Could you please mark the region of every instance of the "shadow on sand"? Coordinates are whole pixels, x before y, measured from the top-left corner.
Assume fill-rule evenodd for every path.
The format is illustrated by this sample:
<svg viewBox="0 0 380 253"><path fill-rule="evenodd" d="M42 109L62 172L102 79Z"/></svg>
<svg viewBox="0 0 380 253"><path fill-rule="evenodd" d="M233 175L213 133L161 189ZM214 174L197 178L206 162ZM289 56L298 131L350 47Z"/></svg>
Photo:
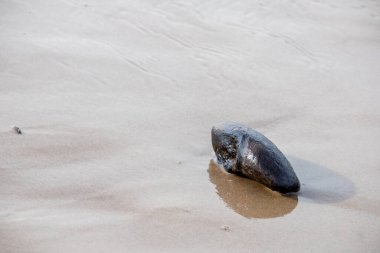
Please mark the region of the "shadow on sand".
<svg viewBox="0 0 380 253"><path fill-rule="evenodd" d="M323 204L324 203L332 203L341 202L351 198L356 194L356 188L353 182L349 179L337 173L332 170L314 163L291 156L287 156L301 182L301 189L298 196L310 201Z"/></svg>
<svg viewBox="0 0 380 253"><path fill-rule="evenodd" d="M355 195L356 189L353 183L347 178L325 167L294 157L290 156L289 159L293 167L301 182L301 189L299 193L295 194L285 195L272 191L268 188L252 180L244 178L224 172L212 159L210 162L208 171L210 181L215 185L217 193L224 201L225 203L237 213L247 218L273 218L283 216L293 211L298 203L298 196L309 201L320 203L331 203L340 202L348 199Z"/></svg>

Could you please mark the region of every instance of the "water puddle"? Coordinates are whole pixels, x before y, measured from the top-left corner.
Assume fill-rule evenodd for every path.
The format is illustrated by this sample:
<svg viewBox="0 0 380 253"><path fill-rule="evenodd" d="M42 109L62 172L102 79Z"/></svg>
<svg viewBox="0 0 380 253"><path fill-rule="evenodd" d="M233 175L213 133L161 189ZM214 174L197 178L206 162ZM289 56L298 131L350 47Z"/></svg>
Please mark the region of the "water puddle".
<svg viewBox="0 0 380 253"><path fill-rule="evenodd" d="M244 178L225 172L212 160L210 162L208 171L210 180L215 186L217 193L226 204L229 207L239 214L247 218L272 218L284 216L294 210L297 205L298 201L297 195L285 195L272 191L266 187L252 180Z"/></svg>

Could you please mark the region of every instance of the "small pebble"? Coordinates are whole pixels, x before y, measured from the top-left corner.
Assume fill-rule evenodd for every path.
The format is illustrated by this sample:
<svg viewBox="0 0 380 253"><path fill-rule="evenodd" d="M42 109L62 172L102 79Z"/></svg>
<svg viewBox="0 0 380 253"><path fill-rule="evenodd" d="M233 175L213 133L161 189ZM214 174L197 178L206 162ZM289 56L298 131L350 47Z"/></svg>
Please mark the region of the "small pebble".
<svg viewBox="0 0 380 253"><path fill-rule="evenodd" d="M12 128L14 129L14 131L18 134L22 134L22 132L20 128L16 126Z"/></svg>
<svg viewBox="0 0 380 253"><path fill-rule="evenodd" d="M229 226L225 225L223 225L223 227L222 225L220 229L226 231L230 231L231 228Z"/></svg>

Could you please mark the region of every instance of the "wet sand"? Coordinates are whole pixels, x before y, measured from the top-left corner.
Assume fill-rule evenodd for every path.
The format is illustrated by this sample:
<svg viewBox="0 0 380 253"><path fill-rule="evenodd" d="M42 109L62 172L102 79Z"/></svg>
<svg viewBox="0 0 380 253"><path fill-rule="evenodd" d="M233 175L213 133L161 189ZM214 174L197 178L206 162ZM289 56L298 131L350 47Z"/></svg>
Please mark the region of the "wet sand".
<svg viewBox="0 0 380 253"><path fill-rule="evenodd" d="M380 245L380 158L380 66L380 7L378 1L262 1L179 2L143 1L1 1L0 6L0 203L0 252L348 252L377 252ZM298 195L284 196L273 192L252 181L223 173L213 162L210 132L213 125L224 121L236 121L256 129L272 140L289 159L302 184ZM13 126L21 127L22 135L14 131Z"/></svg>

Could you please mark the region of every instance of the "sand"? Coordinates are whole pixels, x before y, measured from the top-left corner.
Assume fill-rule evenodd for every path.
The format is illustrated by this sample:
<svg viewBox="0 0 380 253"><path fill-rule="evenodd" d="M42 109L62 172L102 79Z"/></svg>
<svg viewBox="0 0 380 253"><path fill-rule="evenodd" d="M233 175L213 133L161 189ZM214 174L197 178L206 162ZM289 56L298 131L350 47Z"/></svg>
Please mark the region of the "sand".
<svg viewBox="0 0 380 253"><path fill-rule="evenodd" d="M72 1L25 1L3 0L0 4L0 252L293 252L377 252L380 245L380 98L380 6L378 1L231 1ZM302 184L298 195L282 196L253 182L220 172L213 161L210 133L212 125L228 120L239 122L256 129L272 140L289 159ZM20 136L12 129L16 125L24 132Z"/></svg>

